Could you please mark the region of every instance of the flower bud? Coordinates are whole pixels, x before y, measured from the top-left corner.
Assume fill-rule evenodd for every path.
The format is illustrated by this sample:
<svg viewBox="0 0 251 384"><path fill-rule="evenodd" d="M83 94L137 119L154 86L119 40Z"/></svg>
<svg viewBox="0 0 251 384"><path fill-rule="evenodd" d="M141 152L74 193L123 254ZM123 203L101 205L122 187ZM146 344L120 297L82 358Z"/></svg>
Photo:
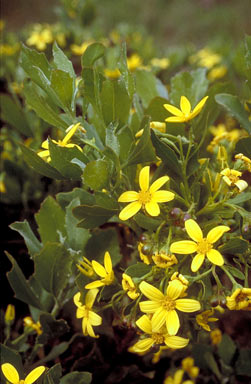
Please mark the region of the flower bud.
<svg viewBox="0 0 251 384"><path fill-rule="evenodd" d="M6 324L10 324L14 322L15 318L15 309L14 305L10 304L7 307L5 314L5 322Z"/></svg>

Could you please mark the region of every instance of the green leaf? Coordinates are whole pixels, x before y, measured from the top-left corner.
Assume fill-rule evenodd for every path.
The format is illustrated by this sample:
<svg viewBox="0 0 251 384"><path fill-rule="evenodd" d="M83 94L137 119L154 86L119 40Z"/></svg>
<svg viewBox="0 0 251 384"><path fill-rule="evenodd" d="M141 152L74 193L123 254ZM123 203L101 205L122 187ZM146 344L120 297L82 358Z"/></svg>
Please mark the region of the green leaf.
<svg viewBox="0 0 251 384"><path fill-rule="evenodd" d="M157 156L159 156L168 170L169 174L172 175L181 176L181 168L177 157L173 149L169 148L171 147L159 139L153 130L152 129L151 134L152 142L155 148Z"/></svg>
<svg viewBox="0 0 251 384"><path fill-rule="evenodd" d="M95 69L87 67L84 67L82 71L83 85L84 83L83 92L84 96L88 102L92 104L93 107L98 114L101 114L100 97L100 93L102 85L103 79L103 78Z"/></svg>
<svg viewBox="0 0 251 384"><path fill-rule="evenodd" d="M133 135L132 136L132 132L128 126L123 127L125 128L120 129L117 136L119 143L120 149L119 154L119 158L121 163L126 162L128 158L128 154L132 146L133 144L134 146L135 139Z"/></svg>
<svg viewBox="0 0 251 384"><path fill-rule="evenodd" d="M20 107L9 95L5 94L0 94L1 119L11 125L11 127L17 130L22 134L28 137L33 137L34 135L30 127L23 110Z"/></svg>
<svg viewBox="0 0 251 384"><path fill-rule="evenodd" d="M92 380L92 374L88 372L74 372L74 371L72 372L67 374L60 380L60 384L90 384Z"/></svg>
<svg viewBox="0 0 251 384"><path fill-rule="evenodd" d="M120 58L117 64L120 71L124 80L127 91L130 98L131 99L132 98L135 91L135 85L133 76L129 70L128 71L127 62L127 53L126 44L124 41L121 46L120 57Z"/></svg>
<svg viewBox="0 0 251 384"><path fill-rule="evenodd" d="M151 100L151 101L148 107L145 111L145 114L150 116L152 121L157 121L164 122L167 115L167 113L163 105L167 103L167 99L163 98L158 96ZM176 128L177 130L177 126L176 124Z"/></svg>
<svg viewBox="0 0 251 384"><path fill-rule="evenodd" d="M239 194L235 197L226 201L228 204L232 204L236 205L237 203L237 205L250 200L251 198L251 192L246 192Z"/></svg>
<svg viewBox="0 0 251 384"><path fill-rule="evenodd" d="M22 272L22 271L13 257L7 252L5 252L8 258L12 264L12 270L7 273L7 277L10 284L12 288L15 293L15 297L29 305L31 305L37 308L42 309L41 303L39 299L31 288L28 281L25 278Z"/></svg>
<svg viewBox="0 0 251 384"><path fill-rule="evenodd" d="M43 384L60 384L60 378L62 375L62 369L60 363L58 363L46 371L46 376L45 376Z"/></svg>
<svg viewBox="0 0 251 384"><path fill-rule="evenodd" d="M68 192L63 192L56 194L56 198L61 207L64 209L70 204L73 199L77 198L79 199L81 204L86 203L84 204L91 205L95 204L95 197L91 193L87 192L80 188L74 188L72 191Z"/></svg>
<svg viewBox="0 0 251 384"><path fill-rule="evenodd" d="M20 377L23 377L24 372L23 371L23 366L21 356L14 350L5 345L1 344L0 345L0 365L4 364L5 363L9 363L13 365L19 373ZM3 377L2 370L0 370L0 377L1 383L6 383L6 379L4 375Z"/></svg>
<svg viewBox="0 0 251 384"><path fill-rule="evenodd" d="M192 354L195 360L195 365L199 367L204 370L204 369L208 369L207 358L207 354L211 354L213 350L212 346L211 346L207 344L200 344L194 343L192 346Z"/></svg>
<svg viewBox="0 0 251 384"><path fill-rule="evenodd" d="M48 163L39 156L38 156L36 152L29 148L21 144L20 145L24 159L28 164L31 167L36 171L44 176L55 179L63 180L65 177L59 173L59 172Z"/></svg>
<svg viewBox="0 0 251 384"><path fill-rule="evenodd" d="M109 179L110 173L110 166L108 162L104 160L98 159L100 160L95 160L88 163L85 168L83 174L84 181L88 186L94 190L100 190L108 186Z"/></svg>
<svg viewBox="0 0 251 384"><path fill-rule="evenodd" d="M76 77L74 69L72 63L64 53L58 46L56 42L54 42L53 47L53 54L54 62L57 68L60 70L67 72L71 77L71 78L75 80Z"/></svg>
<svg viewBox="0 0 251 384"><path fill-rule="evenodd" d="M38 231L41 237L42 243L45 245L47 241L52 242L60 242L60 237L66 237L65 222L65 213L56 201L50 196L48 196L41 205L39 212L35 215L35 219L38 225Z"/></svg>
<svg viewBox="0 0 251 384"><path fill-rule="evenodd" d="M82 56L81 60L82 66L83 67L90 67L100 58L104 55L105 51L105 47L100 43L94 43L90 45L89 45Z"/></svg>
<svg viewBox="0 0 251 384"><path fill-rule="evenodd" d="M157 88L157 80L153 73L149 71L143 70L138 70L135 72L136 90L137 94L139 95L142 101L144 108L147 108L152 99L158 96L159 96L159 94Z"/></svg>
<svg viewBox="0 0 251 384"><path fill-rule="evenodd" d="M112 209L101 207L97 205L87 206L89 205L81 205L73 209L73 214L77 217L82 219L78 226L84 228L88 229L92 229L101 225L107 222L111 217L115 215L118 211L117 209Z"/></svg>
<svg viewBox="0 0 251 384"><path fill-rule="evenodd" d="M35 278L38 280L45 290L57 297L67 284L69 278L71 274L71 270L72 260L69 253L62 244L54 243L46 243L40 253L36 255L35 260Z"/></svg>
<svg viewBox="0 0 251 384"><path fill-rule="evenodd" d="M221 342L218 346L218 353L220 357L227 365L231 365L232 360L234 356L236 350L236 346L235 344L230 337L226 334L225 333L222 337L222 341Z"/></svg>
<svg viewBox="0 0 251 384"><path fill-rule="evenodd" d="M251 90L251 36L246 35L245 38L245 48L246 52L245 56L246 74L247 77L250 90Z"/></svg>
<svg viewBox="0 0 251 384"><path fill-rule="evenodd" d="M207 365L212 371L218 379L220 382L221 380L221 374L218 367L217 363L214 357L213 353L209 352L206 352L205 354L205 358L207 362Z"/></svg>
<svg viewBox="0 0 251 384"><path fill-rule="evenodd" d="M75 147L69 148L58 145L49 139L49 149L51 157L51 161L50 164L55 168L66 178L75 180L79 180L82 175L82 169L76 164L72 162L73 159L77 159L81 162L85 164L88 160L86 156L79 149Z"/></svg>
<svg viewBox="0 0 251 384"><path fill-rule="evenodd" d="M77 227L78 220L74 217L72 212L73 208L78 207L80 204L80 199L77 197L71 201L70 204L66 207L66 211L65 222L67 232L67 236L70 247L76 251L81 251L82 253L87 242L91 235L87 229Z"/></svg>
<svg viewBox="0 0 251 384"><path fill-rule="evenodd" d="M42 246L35 235L34 234L27 220L22 221L24 222L19 222L17 221L11 224L10 228L17 231L24 239L30 255L32 257L41 250Z"/></svg>
<svg viewBox="0 0 251 384"><path fill-rule="evenodd" d="M245 275L238 269L232 266L228 265L226 265L225 268L235 277L239 279L243 280L245 279Z"/></svg>
<svg viewBox="0 0 251 384"><path fill-rule="evenodd" d="M233 238L229 239L227 243L219 247L219 251L225 253L233 254L244 253L247 251L248 247L248 241L242 239L237 237L231 237Z"/></svg>
<svg viewBox="0 0 251 384"><path fill-rule="evenodd" d="M247 111L244 108L237 96L234 96L230 94L223 94L223 93L215 96L215 98L216 102L224 107L232 116L236 118L242 127L250 134L251 134L251 123L249 120Z"/></svg>
<svg viewBox="0 0 251 384"><path fill-rule="evenodd" d="M36 69L37 68L39 68L44 74L47 78L48 79L50 78L51 68L49 63L44 53L38 53L35 49L31 49L27 47L23 44L22 47L20 58L20 63L23 68L25 71L34 82L43 88L43 85L40 78L38 77L38 73Z"/></svg>
<svg viewBox="0 0 251 384"><path fill-rule="evenodd" d="M51 86L59 98L65 108L64 108L67 112L67 109L73 111L74 111L74 87L75 89L74 81L75 81L70 75L70 74L62 70L56 69L58 70L53 70L51 76Z"/></svg>
<svg viewBox="0 0 251 384"><path fill-rule="evenodd" d="M117 231L113 228L109 228L107 229L98 229L94 232L92 237L89 240L85 248L86 256L89 260L94 260L92 259L99 261L103 266L104 260L104 255L107 250L111 256L113 267L120 261L121 257L119 246Z"/></svg>
<svg viewBox="0 0 251 384"><path fill-rule="evenodd" d="M67 323L64 319L56 320L51 314L47 313L42 313L39 320L40 320L41 325L43 332L42 334L38 336L38 340L37 341L38 343L45 344L52 340L54 340L59 337L63 335L69 331L69 328Z"/></svg>
<svg viewBox="0 0 251 384"><path fill-rule="evenodd" d="M191 104L193 109L199 101L204 97L207 91L209 83L208 79L206 77L206 68L200 68L190 72L183 72L179 73L173 77L172 76L171 83L171 90L170 97L171 101L175 106L179 107L180 101L181 96L186 96Z"/></svg>
<svg viewBox="0 0 251 384"><path fill-rule="evenodd" d="M38 116L48 123L58 128L61 127L65 129L68 127L64 120L60 118L59 113L58 113L50 106L48 104L44 97L40 96L32 84L25 84L24 89L24 95L29 106L36 112Z"/></svg>
<svg viewBox="0 0 251 384"><path fill-rule="evenodd" d="M134 143L130 152L128 155L128 159L126 163L127 167L129 165L134 165L139 163L150 162L155 161L156 159L154 149L151 142L150 135L150 118L147 116L145 116L142 121L141 125L141 129L144 129L143 133L138 142L135 146Z"/></svg>
<svg viewBox="0 0 251 384"><path fill-rule="evenodd" d="M155 231L161 223L161 220L150 217L145 215L141 213L138 213L134 218L134 219L139 226L144 229L152 231Z"/></svg>
<svg viewBox="0 0 251 384"><path fill-rule="evenodd" d="M236 144L235 148L235 152L236 154L241 153L246 156L249 157L250 157L251 149L251 137L247 137L240 139Z"/></svg>
<svg viewBox="0 0 251 384"><path fill-rule="evenodd" d="M128 93L125 86L124 81L120 80L105 80L102 85L102 89L100 97L101 98L102 108L103 117L106 124L107 125L112 122L118 121L121 126L128 121L131 103Z"/></svg>
<svg viewBox="0 0 251 384"><path fill-rule="evenodd" d="M242 375L246 376L251 377L251 363L250 365L251 357L251 349L241 349L239 355L238 360L237 360L235 365L236 369L236 374L238 375Z"/></svg>
<svg viewBox="0 0 251 384"><path fill-rule="evenodd" d="M117 156L119 156L120 150L120 143L117 136L116 129L118 127L111 123L107 128L106 131L106 143L105 141L106 146L110 148L114 151Z"/></svg>
<svg viewBox="0 0 251 384"><path fill-rule="evenodd" d="M140 262L130 266L125 270L125 273L133 278L140 278L144 276L150 272L152 268L151 266Z"/></svg>

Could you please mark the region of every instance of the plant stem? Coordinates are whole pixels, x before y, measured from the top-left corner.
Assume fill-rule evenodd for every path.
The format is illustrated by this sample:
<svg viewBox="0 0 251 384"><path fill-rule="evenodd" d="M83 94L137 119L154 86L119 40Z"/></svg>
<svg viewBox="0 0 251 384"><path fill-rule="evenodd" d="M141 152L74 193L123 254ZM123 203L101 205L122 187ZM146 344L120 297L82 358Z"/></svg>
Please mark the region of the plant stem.
<svg viewBox="0 0 251 384"><path fill-rule="evenodd" d="M209 269L209 270L191 279L190 282L193 283L199 280L200 280L208 275L212 272L212 268Z"/></svg>
<svg viewBox="0 0 251 384"><path fill-rule="evenodd" d="M237 286L238 284L234 278L228 270L223 266L220 267L228 277L233 285L233 286Z"/></svg>

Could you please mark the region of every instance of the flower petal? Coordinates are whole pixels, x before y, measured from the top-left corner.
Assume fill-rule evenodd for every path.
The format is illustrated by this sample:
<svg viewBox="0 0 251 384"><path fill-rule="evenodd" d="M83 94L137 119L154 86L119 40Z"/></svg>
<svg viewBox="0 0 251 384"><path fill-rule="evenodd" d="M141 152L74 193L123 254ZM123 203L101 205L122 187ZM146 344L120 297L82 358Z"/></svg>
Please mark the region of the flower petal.
<svg viewBox="0 0 251 384"><path fill-rule="evenodd" d="M142 191L147 191L149 188L149 180L150 170L150 166L146 166L142 168L139 174L139 184Z"/></svg>
<svg viewBox="0 0 251 384"><path fill-rule="evenodd" d="M18 372L14 366L12 364L8 363L5 363L1 365L2 371L4 375L9 382L14 384L19 383L19 376Z"/></svg>
<svg viewBox="0 0 251 384"><path fill-rule="evenodd" d="M168 334L172 336L172 335L176 335L177 331L178 332L180 325L180 323L178 315L176 311L174 310L172 310L167 312L166 323L167 330Z"/></svg>
<svg viewBox="0 0 251 384"><path fill-rule="evenodd" d="M99 291L98 289L90 289L92 290L88 291L85 297L85 303L86 307L90 308L88 309L92 308L94 302Z"/></svg>
<svg viewBox="0 0 251 384"><path fill-rule="evenodd" d="M105 254L104 258L104 262L105 270L109 273L113 272L112 271L112 263L110 255L108 251L106 251Z"/></svg>
<svg viewBox="0 0 251 384"><path fill-rule="evenodd" d="M165 339L165 343L169 348L174 349L178 349L186 347L189 341L189 339L187 339L177 336L166 336Z"/></svg>
<svg viewBox="0 0 251 384"><path fill-rule="evenodd" d="M191 264L191 268L192 272L194 272L198 271L198 270L201 266L204 261L205 257L205 254L197 254L193 259Z"/></svg>
<svg viewBox="0 0 251 384"><path fill-rule="evenodd" d="M151 321L147 315L143 315L136 321L136 325L144 332L148 334L151 334L152 332L152 326Z"/></svg>
<svg viewBox="0 0 251 384"><path fill-rule="evenodd" d="M182 123L188 120L183 116L179 117L180 116L171 116L173 117L169 117L164 120L167 122L178 122Z"/></svg>
<svg viewBox="0 0 251 384"><path fill-rule="evenodd" d="M101 264L94 260L92 260L92 266L97 275L104 278L106 277L107 273L105 269Z"/></svg>
<svg viewBox="0 0 251 384"><path fill-rule="evenodd" d="M25 384L31 384L35 382L43 373L45 371L45 367L43 366L39 366L31 371L26 377L24 381Z"/></svg>
<svg viewBox="0 0 251 384"><path fill-rule="evenodd" d="M197 242L200 242L203 238L203 234L200 227L193 219L190 219L185 221L185 228L188 234L191 239Z"/></svg>
<svg viewBox="0 0 251 384"><path fill-rule="evenodd" d="M103 281L101 280L97 280L95 281L94 281L85 285L85 289L92 289L90 290L95 289L101 287L105 285Z"/></svg>
<svg viewBox="0 0 251 384"><path fill-rule="evenodd" d="M166 293L167 297L171 299L171 300L175 300L183 293L184 289L182 283L181 285L179 281L173 281L168 285Z"/></svg>
<svg viewBox="0 0 251 384"><path fill-rule="evenodd" d="M190 114L191 110L191 105L189 101L185 96L181 96L180 101L180 108L183 113L184 114L188 116Z"/></svg>
<svg viewBox="0 0 251 384"><path fill-rule="evenodd" d="M49 150L45 150L38 152L37 155L42 158L45 157L49 156L50 154Z"/></svg>
<svg viewBox="0 0 251 384"><path fill-rule="evenodd" d="M247 188L248 187L248 183L244 180L239 180L234 183L234 184L239 190L239 192L241 192Z"/></svg>
<svg viewBox="0 0 251 384"><path fill-rule="evenodd" d="M134 191L127 191L123 193L122 193L118 199L119 202L130 202L137 201L138 199L138 192Z"/></svg>
<svg viewBox="0 0 251 384"><path fill-rule="evenodd" d="M167 202L173 200L175 196L175 194L169 191L160 190L153 193L152 200L157 203Z"/></svg>
<svg viewBox="0 0 251 384"><path fill-rule="evenodd" d="M208 253L207 251L207 256L210 261L214 264L220 266L222 266L224 264L224 260L220 252L214 249L211 249Z"/></svg>
<svg viewBox="0 0 251 384"><path fill-rule="evenodd" d="M90 336L94 338L95 338L99 337L95 335L93 328L89 321L87 321L86 326L86 333Z"/></svg>
<svg viewBox="0 0 251 384"><path fill-rule="evenodd" d="M163 105L166 110L175 116L181 117L182 115L183 117L183 114L181 110L180 110L176 107L170 104L165 104Z"/></svg>
<svg viewBox="0 0 251 384"><path fill-rule="evenodd" d="M76 314L76 318L78 319L84 317L86 312L86 307L84 306L80 307L82 308L77 308Z"/></svg>
<svg viewBox="0 0 251 384"><path fill-rule="evenodd" d="M169 177L167 176L163 176L154 181L152 185L150 187L150 191L152 194L161 188L169 179Z"/></svg>
<svg viewBox="0 0 251 384"><path fill-rule="evenodd" d="M201 111L209 96L205 96L195 107L192 112L193 117L194 117Z"/></svg>
<svg viewBox="0 0 251 384"><path fill-rule="evenodd" d="M201 306L199 301L192 299L177 299L176 302L176 308L181 311L183 312L187 312L188 313L197 311L201 309Z"/></svg>
<svg viewBox="0 0 251 384"><path fill-rule="evenodd" d="M145 208L148 214L152 216L158 216L160 213L160 209L157 203L153 201L149 201L151 202L145 204Z"/></svg>
<svg viewBox="0 0 251 384"><path fill-rule="evenodd" d="M149 349L151 348L154 343L154 342L152 338L147 338L139 341L131 347L132 352L140 353L145 352Z"/></svg>
<svg viewBox="0 0 251 384"><path fill-rule="evenodd" d="M206 237L208 242L212 244L216 242L224 233L230 230L230 227L226 226L218 226L209 231L209 232Z"/></svg>
<svg viewBox="0 0 251 384"><path fill-rule="evenodd" d="M155 301L142 301L144 302L140 302L139 305L141 311L147 313L153 313L160 308L160 303L159 303Z"/></svg>
<svg viewBox="0 0 251 384"><path fill-rule="evenodd" d="M78 307L82 307L83 305L81 301L80 302L81 293L79 292L75 294L73 298L74 304Z"/></svg>
<svg viewBox="0 0 251 384"><path fill-rule="evenodd" d="M158 289L152 285L144 281L140 283L139 288L144 295L149 299L155 301L162 301L164 298L164 294Z"/></svg>
<svg viewBox="0 0 251 384"><path fill-rule="evenodd" d="M185 254L189 254L193 253L197 251L197 244L193 241L187 240L183 240L185 241L180 241L172 243L170 247L170 252L172 253Z"/></svg>
<svg viewBox="0 0 251 384"><path fill-rule="evenodd" d="M120 220L122 220L124 221L132 217L133 216L141 209L142 205L139 201L134 201L136 202L133 202L128 205L120 212L119 216Z"/></svg>
<svg viewBox="0 0 251 384"><path fill-rule="evenodd" d="M152 332L158 332L162 326L163 326L166 321L168 313L169 312L165 309L161 307L154 313L154 314L151 321L152 323Z"/></svg>
<svg viewBox="0 0 251 384"><path fill-rule="evenodd" d="M67 144L68 142L75 133L78 128L80 125L80 123L78 123L72 126L67 129L68 132L62 141L64 143L62 144Z"/></svg>
<svg viewBox="0 0 251 384"><path fill-rule="evenodd" d="M98 326L101 325L102 321L102 317L95 313L96 312L90 311L89 312L89 318L90 324L94 326Z"/></svg>

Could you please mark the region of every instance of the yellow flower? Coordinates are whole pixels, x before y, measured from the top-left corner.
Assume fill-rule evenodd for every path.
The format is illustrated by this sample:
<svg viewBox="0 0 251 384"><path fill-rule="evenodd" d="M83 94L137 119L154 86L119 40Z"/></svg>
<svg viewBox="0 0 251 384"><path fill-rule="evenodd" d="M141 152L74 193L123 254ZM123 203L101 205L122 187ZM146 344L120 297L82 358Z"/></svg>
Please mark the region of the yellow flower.
<svg viewBox="0 0 251 384"><path fill-rule="evenodd" d="M144 245L143 243L139 243L138 245L138 249L140 257L140 258L144 263L148 265L150 264L152 260L152 256L151 255L147 255L142 252L142 247L143 249Z"/></svg>
<svg viewBox="0 0 251 384"><path fill-rule="evenodd" d="M248 171L251 172L251 159L250 159L246 156L245 156L241 153L235 155L235 159L239 159L244 162L244 164L247 168Z"/></svg>
<svg viewBox="0 0 251 384"><path fill-rule="evenodd" d="M153 58L151 61L151 65L157 67L161 68L159 69L164 69L168 68L170 64L170 60L167 58Z"/></svg>
<svg viewBox="0 0 251 384"><path fill-rule="evenodd" d="M42 51L46 49L47 44L49 44L53 42L53 37L52 32L49 26L47 27L42 27L44 26L37 24L39 25L35 25L33 32L32 32L30 37L28 38L26 42L28 46L35 45L38 50Z"/></svg>
<svg viewBox="0 0 251 384"><path fill-rule="evenodd" d="M224 264L224 260L222 256L219 251L213 249L213 244L226 232L231 229L227 226L218 226L209 231L205 239L203 236L203 234L199 226L193 219L185 220L185 228L188 234L194 241L187 240L175 242L171 244L170 251L175 253L182 254L190 254L196 252L198 253L193 259L191 266L191 270L194 272L198 271L204 261L205 257L209 259L211 263L220 266Z"/></svg>
<svg viewBox="0 0 251 384"><path fill-rule="evenodd" d="M15 54L19 49L19 44L12 45L6 44L0 44L0 56L4 55L7 56L11 56Z"/></svg>
<svg viewBox="0 0 251 384"><path fill-rule="evenodd" d="M179 122L181 123L186 122L192 119L198 115L199 114L208 98L208 96L206 96L197 104L193 110L192 112L191 107L191 105L189 101L185 96L181 96L180 101L180 109L177 108L170 104L164 104L165 109L175 116L166 118L165 121L170 122Z"/></svg>
<svg viewBox="0 0 251 384"><path fill-rule="evenodd" d="M205 330L209 332L211 331L211 329L209 325L208 326L208 322L214 322L218 321L218 319L210 316L213 315L214 311L213 309L209 310L208 310L201 313L196 316L196 320L199 325Z"/></svg>
<svg viewBox="0 0 251 384"><path fill-rule="evenodd" d="M188 296L187 295L186 290L187 290L189 283L187 279L181 274L177 273L179 272L174 272L170 280L172 281L169 281L169 285L175 282L175 284L179 283L182 289L182 293L181 291L180 297Z"/></svg>
<svg viewBox="0 0 251 384"><path fill-rule="evenodd" d="M174 255L170 254L165 253L167 252L161 251L158 253L154 253L154 255L152 257L153 260L156 265L160 268L167 268L173 265L178 263L178 262L177 258Z"/></svg>
<svg viewBox="0 0 251 384"><path fill-rule="evenodd" d="M166 323L167 331L169 335L175 335L178 331L180 324L179 318L176 309L183 312L194 312L200 309L200 304L197 300L189 299L180 299L183 289L179 283L172 282L172 284L169 284L166 291L166 296L160 290L144 281L142 281L139 287L141 291L151 301L144 301L139 303L140 308L142 312L149 313L154 313L152 319L152 327L154 332L156 332Z"/></svg>
<svg viewBox="0 0 251 384"><path fill-rule="evenodd" d="M44 366L40 366L34 369L28 374L24 380L20 380L19 374L13 365L9 363L5 363L1 365L2 371L6 379L12 384L31 384L35 382L44 372L46 368Z"/></svg>
<svg viewBox="0 0 251 384"><path fill-rule="evenodd" d="M0 193L6 193L6 186L4 182L4 180L0 180Z"/></svg>
<svg viewBox="0 0 251 384"><path fill-rule="evenodd" d="M227 307L231 310L251 310L251 288L237 288L232 294L231 296L226 297L227 303Z"/></svg>
<svg viewBox="0 0 251 384"><path fill-rule="evenodd" d="M96 274L101 277L101 280L94 281L90 283L85 286L86 289L91 289L101 287L106 285L110 285L113 283L114 279L114 273L112 267L112 263L110 255L108 251L106 251L104 257L104 268L101 264L94 260L92 260L92 267Z"/></svg>
<svg viewBox="0 0 251 384"><path fill-rule="evenodd" d="M189 60L191 64L197 63L196 64L199 66L205 67L209 69L213 67L214 65L218 64L221 60L221 56L213 51L209 48L203 48L195 54L190 57Z"/></svg>
<svg viewBox="0 0 251 384"><path fill-rule="evenodd" d="M83 318L82 323L82 327L83 333L86 337L88 335L95 338L99 337L95 335L93 328L93 326L97 326L101 325L102 321L102 320L101 316L100 316L93 311L91 310L93 306L95 299L98 293L98 289L90 289L92 290L88 291L85 297L85 304L84 306L80 300L81 293L79 291L74 297L74 302L77 307L76 316L78 318Z"/></svg>
<svg viewBox="0 0 251 384"><path fill-rule="evenodd" d="M66 136L61 140L55 141L57 140L53 140L51 141L61 147L73 148L74 147L78 148L81 152L82 151L81 147L76 144L69 143L70 140L75 133L78 128L80 128L85 131L84 128L80 127L80 123L76 123L78 124L71 125L71 126L67 128L66 132L67 132ZM46 140L42 143L41 147L45 150L38 152L38 155L43 158L46 157L48 158L47 161L50 161L50 157L49 146L48 140Z"/></svg>
<svg viewBox="0 0 251 384"><path fill-rule="evenodd" d="M194 382L195 381L187 380L183 381L184 371L182 369L178 369L175 373L173 377L171 376L166 377L163 384L193 384Z"/></svg>
<svg viewBox="0 0 251 384"><path fill-rule="evenodd" d="M139 353L143 353L147 351L154 345L164 344L168 347L172 349L178 349L186 347L189 341L190 340L178 336L170 335L168 333L164 327L161 327L158 332L153 331L152 323L148 316L143 315L136 321L136 325L144 332L150 336L141 340L140 340L135 344L131 347L129 349L130 352Z"/></svg>
<svg viewBox="0 0 251 384"><path fill-rule="evenodd" d="M89 45L92 44L92 41L85 41L87 42L83 42L81 45L73 44L71 45L70 48L73 54L78 55L76 56L81 56L86 50Z"/></svg>
<svg viewBox="0 0 251 384"><path fill-rule="evenodd" d="M248 183L245 180L239 179L242 174L242 173L238 171L233 169L225 168L224 170L219 173L223 176L223 179L228 186L236 186L239 190L239 192L241 192L248 187Z"/></svg>
<svg viewBox="0 0 251 384"><path fill-rule="evenodd" d="M150 128L153 129L154 129L162 133L165 133L166 131L166 123L163 122L153 121L151 122L150 123ZM142 129L138 131L135 135L136 138L138 138L142 136L144 130Z"/></svg>
<svg viewBox="0 0 251 384"><path fill-rule="evenodd" d="M211 69L207 76L210 81L213 81L221 78L225 76L227 72L227 67L225 65L221 65Z"/></svg>
<svg viewBox="0 0 251 384"><path fill-rule="evenodd" d="M115 79L119 78L121 74L119 70L120 69L114 68L116 69L111 69L105 68L104 71L105 76L111 79Z"/></svg>
<svg viewBox="0 0 251 384"><path fill-rule="evenodd" d="M139 293L138 293L135 285L131 277L128 275L124 273L123 272L122 279L122 287L127 293L127 294L131 299L135 300L139 295Z"/></svg>
<svg viewBox="0 0 251 384"><path fill-rule="evenodd" d="M38 335L42 334L42 332L41 325L39 321L35 323L31 317L29 316L28 316L23 319L24 323L24 326L27 327L31 328L36 331Z"/></svg>
<svg viewBox="0 0 251 384"><path fill-rule="evenodd" d="M221 333L220 329L216 329L212 331L211 330L210 335L211 341L213 345L217 345L221 342L222 338L222 331Z"/></svg>
<svg viewBox="0 0 251 384"><path fill-rule="evenodd" d="M122 193L118 200L120 202L131 202L121 212L119 216L120 220L126 220L130 218L138 212L141 208L145 209L147 213L151 216L157 216L161 213L158 204L159 203L166 202L170 201L174 199L174 193L168 191L158 190L169 180L169 176L164 176L158 179L149 187L149 181L150 167L146 166L141 169L139 176L139 184L141 189L142 190L138 192L134 191L129 191Z"/></svg>
<svg viewBox="0 0 251 384"><path fill-rule="evenodd" d="M127 64L129 71L134 71L138 68L142 66L142 60L138 54L134 54L132 55L128 58L127 59Z"/></svg>
<svg viewBox="0 0 251 384"><path fill-rule="evenodd" d="M7 307L5 314L5 322L8 323L12 323L15 319L15 306L11 304L10 303Z"/></svg>
<svg viewBox="0 0 251 384"><path fill-rule="evenodd" d="M191 357L187 357L182 360L182 369L193 379L194 379L198 376L199 372L199 368L198 367L194 365L194 359Z"/></svg>
<svg viewBox="0 0 251 384"><path fill-rule="evenodd" d="M94 275L94 271L92 265L92 263L85 257L83 257L83 261L80 261L80 265L77 265L77 267L80 271L82 273L85 275L90 277Z"/></svg>

